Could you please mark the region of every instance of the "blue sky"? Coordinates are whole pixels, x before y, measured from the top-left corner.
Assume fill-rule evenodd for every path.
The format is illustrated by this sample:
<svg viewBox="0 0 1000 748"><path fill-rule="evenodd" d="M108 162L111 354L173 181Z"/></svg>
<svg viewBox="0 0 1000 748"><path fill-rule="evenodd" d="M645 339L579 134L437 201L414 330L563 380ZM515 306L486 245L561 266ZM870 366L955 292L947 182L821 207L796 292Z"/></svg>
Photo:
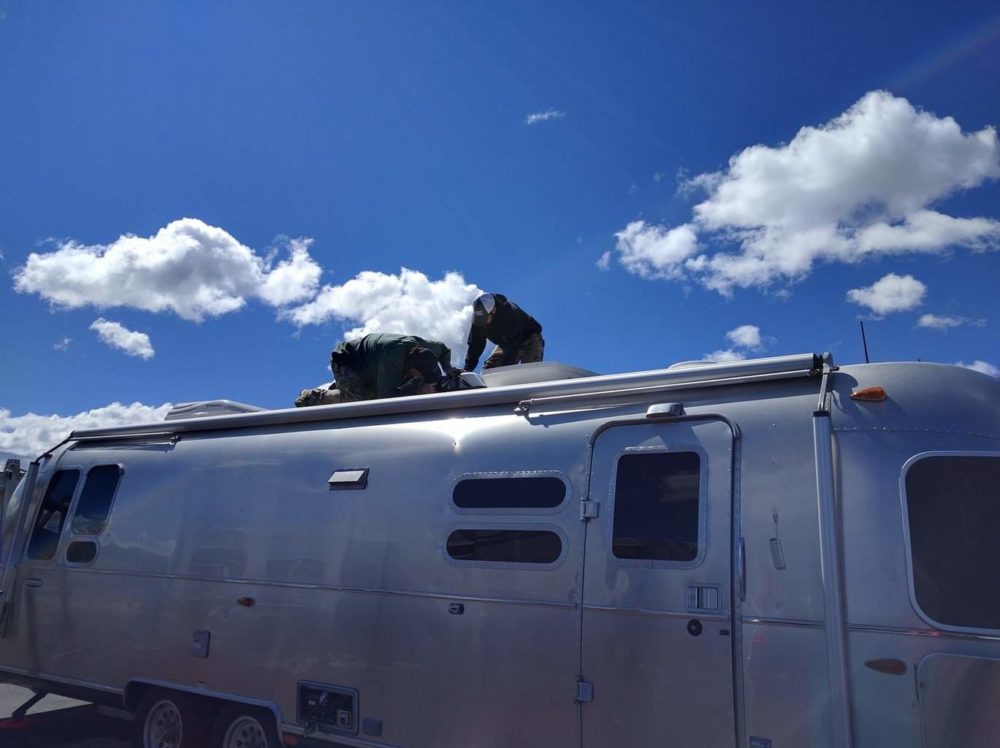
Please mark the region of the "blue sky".
<svg viewBox="0 0 1000 748"><path fill-rule="evenodd" d="M548 358L604 372L662 368L675 361L830 350L840 364L863 360L858 320L864 318L873 359L962 362L997 375L1000 314L1000 145L1000 15L994 3L872 3L446 2L61 2L0 0L0 311L6 337L0 363L0 452L29 456L62 438L70 428L159 418L165 404L223 397L269 407L287 407L301 388L328 381L328 352L342 337L386 328L446 340L461 360L471 299L481 290L504 292L541 321Z"/></svg>

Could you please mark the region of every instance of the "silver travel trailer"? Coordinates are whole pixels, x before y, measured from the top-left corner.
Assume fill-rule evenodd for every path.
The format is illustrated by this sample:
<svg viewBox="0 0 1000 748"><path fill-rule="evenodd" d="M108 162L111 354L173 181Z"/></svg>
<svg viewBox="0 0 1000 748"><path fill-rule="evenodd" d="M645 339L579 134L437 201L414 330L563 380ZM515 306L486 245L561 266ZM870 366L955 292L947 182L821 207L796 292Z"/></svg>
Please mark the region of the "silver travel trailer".
<svg viewBox="0 0 1000 748"><path fill-rule="evenodd" d="M1000 528L1000 381L963 368L913 362L835 367L829 356L807 354L607 376L579 376L554 364L528 365L488 378L486 389L292 410L258 411L222 403L153 425L79 432L34 462L4 511L0 680L134 709L141 744L163 746L447 746L839 748L994 746L1000 725L1000 600L996 551Z"/></svg>

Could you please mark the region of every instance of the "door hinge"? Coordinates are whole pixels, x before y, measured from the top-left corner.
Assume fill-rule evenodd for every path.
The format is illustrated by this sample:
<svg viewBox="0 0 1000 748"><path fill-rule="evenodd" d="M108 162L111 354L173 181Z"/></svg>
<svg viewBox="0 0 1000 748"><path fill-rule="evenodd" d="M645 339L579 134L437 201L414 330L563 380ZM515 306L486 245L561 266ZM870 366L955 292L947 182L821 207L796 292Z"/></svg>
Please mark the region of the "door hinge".
<svg viewBox="0 0 1000 748"><path fill-rule="evenodd" d="M593 685L592 683L581 678L578 678L576 682L576 694L575 701L578 703L589 703L593 701Z"/></svg>
<svg viewBox="0 0 1000 748"><path fill-rule="evenodd" d="M580 516L581 520L585 520L599 517L599 509L600 503L595 501L587 500L583 500L581 503L581 512Z"/></svg>

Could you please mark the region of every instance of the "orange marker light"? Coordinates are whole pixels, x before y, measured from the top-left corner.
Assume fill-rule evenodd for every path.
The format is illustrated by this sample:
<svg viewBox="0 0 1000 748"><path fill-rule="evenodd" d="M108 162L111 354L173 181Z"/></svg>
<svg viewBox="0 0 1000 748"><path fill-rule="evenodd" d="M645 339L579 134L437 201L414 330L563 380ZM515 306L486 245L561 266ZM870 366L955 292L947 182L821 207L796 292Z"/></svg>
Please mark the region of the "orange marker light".
<svg viewBox="0 0 1000 748"><path fill-rule="evenodd" d="M886 400L886 391L880 386L873 386L852 391L850 395L850 399L871 402L880 402Z"/></svg>
<svg viewBox="0 0 1000 748"><path fill-rule="evenodd" d="M285 745L292 746L296 746L299 744L299 740L297 736L289 734L285 734L283 737L283 741Z"/></svg>

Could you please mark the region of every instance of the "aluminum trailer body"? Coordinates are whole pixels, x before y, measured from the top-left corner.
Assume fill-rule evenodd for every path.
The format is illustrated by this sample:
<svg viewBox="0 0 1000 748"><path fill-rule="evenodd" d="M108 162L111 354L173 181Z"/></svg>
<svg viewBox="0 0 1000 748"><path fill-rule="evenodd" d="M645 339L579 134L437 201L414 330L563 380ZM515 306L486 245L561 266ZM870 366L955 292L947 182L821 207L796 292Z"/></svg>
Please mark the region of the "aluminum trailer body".
<svg viewBox="0 0 1000 748"><path fill-rule="evenodd" d="M774 748L994 746L1000 715L1000 591L989 543L1000 531L1000 381L959 367L914 363L834 367L828 356L805 355L523 384L412 398L176 420L136 427L78 432L34 463L4 511L0 680L149 712L150 694L181 694L175 705L182 718L215 721L243 710L291 744L370 746L584 747L675 745Z"/></svg>

